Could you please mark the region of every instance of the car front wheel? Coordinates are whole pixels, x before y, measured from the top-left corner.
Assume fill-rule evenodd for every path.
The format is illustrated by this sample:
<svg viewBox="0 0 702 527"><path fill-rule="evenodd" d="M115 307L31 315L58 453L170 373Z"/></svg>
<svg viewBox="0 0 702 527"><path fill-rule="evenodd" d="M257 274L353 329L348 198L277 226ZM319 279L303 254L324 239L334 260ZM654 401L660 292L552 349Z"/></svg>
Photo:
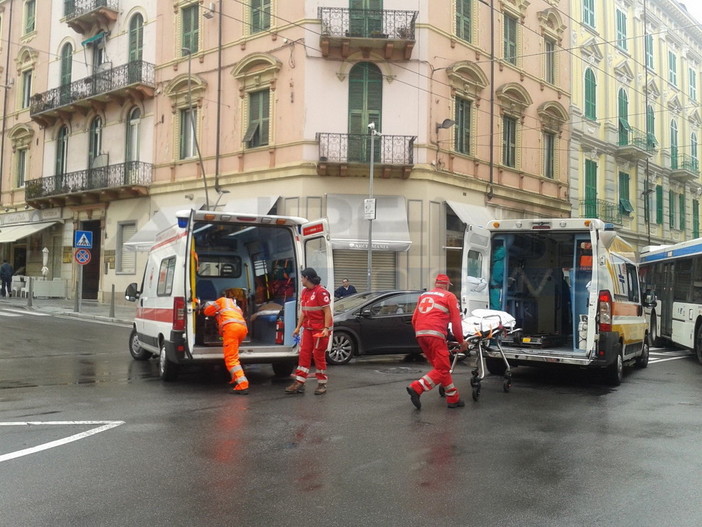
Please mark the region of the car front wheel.
<svg viewBox="0 0 702 527"><path fill-rule="evenodd" d="M327 351L327 362L333 365L340 365L347 364L356 353L356 345L350 334L340 331L338 332L334 331L332 338L332 344L330 350Z"/></svg>

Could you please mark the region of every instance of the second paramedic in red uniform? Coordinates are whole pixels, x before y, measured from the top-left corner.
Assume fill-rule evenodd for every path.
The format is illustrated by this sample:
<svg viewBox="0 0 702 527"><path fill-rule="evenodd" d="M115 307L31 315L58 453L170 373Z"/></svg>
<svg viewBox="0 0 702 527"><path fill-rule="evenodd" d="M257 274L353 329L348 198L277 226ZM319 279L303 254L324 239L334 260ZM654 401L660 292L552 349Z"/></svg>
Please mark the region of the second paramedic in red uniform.
<svg viewBox="0 0 702 527"><path fill-rule="evenodd" d="M284 390L289 394L304 393L304 387L313 359L316 368L317 388L314 393L318 395L326 393L327 380L326 369L326 351L333 326L333 318L330 305L331 299L329 292L321 285L321 279L313 268L307 268L301 271L301 282L304 288L300 296L301 315L297 326L293 332L293 336L299 334L301 328L303 329L300 344L299 360L295 375L295 381Z"/></svg>
<svg viewBox="0 0 702 527"><path fill-rule="evenodd" d="M417 340L423 352L433 369L420 379L411 383L407 390L412 402L417 409L421 409L420 395L438 385L443 386L449 408L463 407L465 404L453 383L450 371L450 362L447 341L448 325L450 321L452 328L462 328L458 301L455 295L448 290L451 283L447 275L443 274L438 274L435 280L435 288L420 295L412 318L412 322ZM462 331L454 330L454 336L461 346L462 352L467 348L467 343L463 338Z"/></svg>
<svg viewBox="0 0 702 527"><path fill-rule="evenodd" d="M207 302L202 311L207 316L214 316L223 340L223 348L225 364L232 378L231 383L235 385L231 393L238 395L248 395L249 384L239 360L239 346L246 336L248 331L242 310L233 298L235 291L228 289L223 292L223 296L214 301Z"/></svg>

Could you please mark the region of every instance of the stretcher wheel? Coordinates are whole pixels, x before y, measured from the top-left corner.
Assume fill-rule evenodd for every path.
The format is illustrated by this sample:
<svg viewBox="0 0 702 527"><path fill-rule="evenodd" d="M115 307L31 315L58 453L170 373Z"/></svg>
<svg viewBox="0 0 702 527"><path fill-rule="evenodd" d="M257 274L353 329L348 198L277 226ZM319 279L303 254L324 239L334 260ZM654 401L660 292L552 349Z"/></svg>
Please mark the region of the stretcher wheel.
<svg viewBox="0 0 702 527"><path fill-rule="evenodd" d="M472 392L472 396L473 400L477 402L480 396L480 385L478 384L477 386L473 386Z"/></svg>
<svg viewBox="0 0 702 527"><path fill-rule="evenodd" d="M512 385L510 380L506 379L505 379L503 383L503 390L506 394L507 393L510 391Z"/></svg>

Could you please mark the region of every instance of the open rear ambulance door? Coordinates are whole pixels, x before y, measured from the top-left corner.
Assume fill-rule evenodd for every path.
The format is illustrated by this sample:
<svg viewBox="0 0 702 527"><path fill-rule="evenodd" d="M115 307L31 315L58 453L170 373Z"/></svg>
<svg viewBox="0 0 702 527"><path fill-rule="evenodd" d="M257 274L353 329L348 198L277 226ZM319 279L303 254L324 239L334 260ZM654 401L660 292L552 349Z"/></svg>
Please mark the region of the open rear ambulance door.
<svg viewBox="0 0 702 527"><path fill-rule="evenodd" d="M333 299L334 281L333 258L329 227L326 219L321 219L306 223L301 226L301 239L303 250L303 267L313 267L321 279L321 284L329 291L332 298L332 312L333 310Z"/></svg>
<svg viewBox="0 0 702 527"><path fill-rule="evenodd" d="M484 309L489 307L490 255L490 246L491 234L489 230L479 226L468 224L464 235L464 244L462 260L461 310L463 315L469 314L476 309Z"/></svg>
<svg viewBox="0 0 702 527"><path fill-rule="evenodd" d="M185 294L185 336L187 344L186 353L190 358L195 345L196 333L196 322L198 305L198 301L196 288L198 265L197 249L193 235L195 209L191 211L188 219L186 239L185 266L184 278L185 280L184 288Z"/></svg>

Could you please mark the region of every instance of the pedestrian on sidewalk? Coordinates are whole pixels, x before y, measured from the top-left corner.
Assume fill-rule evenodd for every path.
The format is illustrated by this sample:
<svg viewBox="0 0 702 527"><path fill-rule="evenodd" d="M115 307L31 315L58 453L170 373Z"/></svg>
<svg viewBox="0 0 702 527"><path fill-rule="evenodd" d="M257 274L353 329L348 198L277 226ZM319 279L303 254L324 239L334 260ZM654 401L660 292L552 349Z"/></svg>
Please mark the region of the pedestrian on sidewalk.
<svg viewBox="0 0 702 527"><path fill-rule="evenodd" d="M305 384L313 359L316 370L317 387L314 395L326 394L328 378L326 374L326 351L333 326L333 318L330 305L331 298L329 293L321 284L321 279L313 268L308 267L301 272L301 283L304 288L300 297L301 311L297 327L293 331L294 336L299 335L302 328L300 347L299 360L295 375L295 381L284 390L288 394L297 394L304 393Z"/></svg>
<svg viewBox="0 0 702 527"><path fill-rule="evenodd" d="M248 395L249 384L239 360L239 346L248 333L246 322L242 311L234 299L236 293L235 289L224 289L221 297L214 301L210 301L205 304L202 310L206 316L214 316L223 340L223 349L225 364L231 376L230 384L235 384L231 393L237 395Z"/></svg>
<svg viewBox="0 0 702 527"><path fill-rule="evenodd" d="M11 287L12 277L14 273L13 266L6 260L8 259L3 259L3 263L0 266L0 280L1 284L0 291L0 295L3 297L7 296L11 296L12 292Z"/></svg>
<svg viewBox="0 0 702 527"><path fill-rule="evenodd" d="M435 280L435 288L420 295L412 318L412 322L417 340L423 352L433 369L420 379L412 382L406 389L416 410L421 409L420 395L438 385L443 386L445 392L448 408L462 408L465 404L453 383L450 371L450 362L447 342L448 324L451 323L454 336L461 347L461 351L466 351L468 342L464 340L461 330L462 326L458 301L455 295L448 290L451 283L447 275L438 273Z"/></svg>
<svg viewBox="0 0 702 527"><path fill-rule="evenodd" d="M342 285L335 290L334 294L335 298L342 298L346 296L352 295L357 293L356 289L353 285L348 282L350 281L346 278L342 280Z"/></svg>

